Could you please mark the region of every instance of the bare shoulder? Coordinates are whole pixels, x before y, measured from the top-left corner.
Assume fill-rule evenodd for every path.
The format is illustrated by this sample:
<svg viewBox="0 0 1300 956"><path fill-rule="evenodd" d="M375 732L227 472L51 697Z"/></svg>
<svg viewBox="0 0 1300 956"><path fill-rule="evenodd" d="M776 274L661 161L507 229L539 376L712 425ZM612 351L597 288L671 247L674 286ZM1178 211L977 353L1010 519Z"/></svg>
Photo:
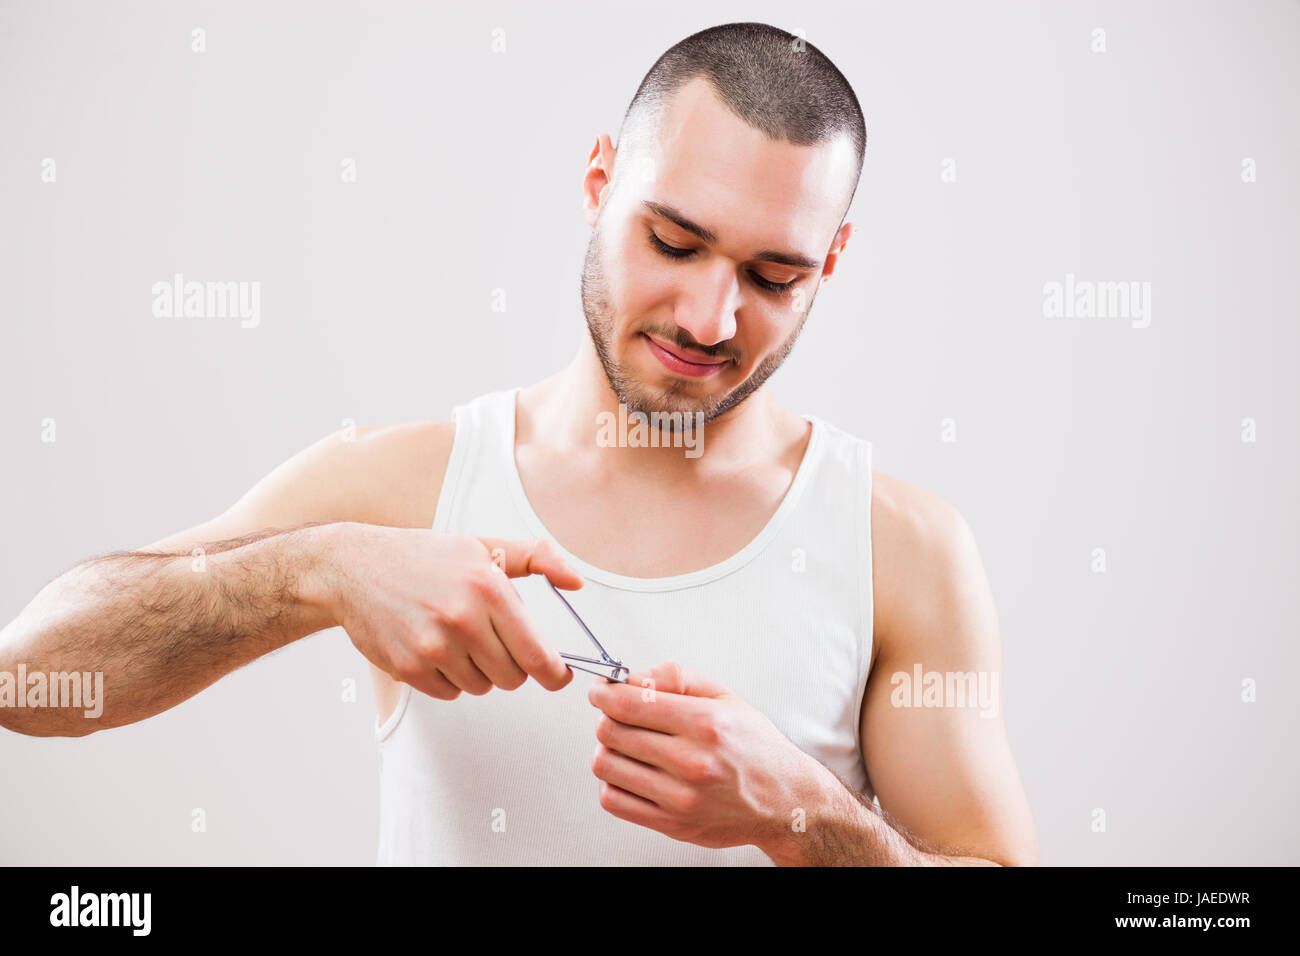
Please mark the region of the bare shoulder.
<svg viewBox="0 0 1300 956"><path fill-rule="evenodd" d="M318 440L273 470L246 494L248 509L273 508L277 526L318 521L350 521L399 527L431 527L437 498L454 435L454 423L439 421L424 421L341 429Z"/></svg>
<svg viewBox="0 0 1300 956"><path fill-rule="evenodd" d="M428 528L432 526L438 497L454 441L455 425L449 421L419 421L357 428L355 435L337 432L321 440L321 453L330 460L330 468L321 476L333 484L337 479L346 488L365 493L353 495L347 504L350 515L346 520L399 527Z"/></svg>
<svg viewBox="0 0 1300 956"><path fill-rule="evenodd" d="M454 437L454 422L426 421L341 429L318 439L271 469L221 515L148 546L150 550L188 550L193 544L234 538L268 528L288 528L310 523L347 521L401 527L431 527Z"/></svg>
<svg viewBox="0 0 1300 956"><path fill-rule="evenodd" d="M875 630L888 652L905 639L913 642L947 636L957 641L975 620L986 626L992 610L991 595L973 532L959 510L945 499L901 479L872 470L871 528ZM974 630L987 636L987 626Z"/></svg>
<svg viewBox="0 0 1300 956"><path fill-rule="evenodd" d="M892 563L905 562L909 572L921 571L922 567L937 558L960 556L956 553L974 546L973 535L964 517L954 505L935 494L894 476L872 470L871 516L873 544L880 544Z"/></svg>

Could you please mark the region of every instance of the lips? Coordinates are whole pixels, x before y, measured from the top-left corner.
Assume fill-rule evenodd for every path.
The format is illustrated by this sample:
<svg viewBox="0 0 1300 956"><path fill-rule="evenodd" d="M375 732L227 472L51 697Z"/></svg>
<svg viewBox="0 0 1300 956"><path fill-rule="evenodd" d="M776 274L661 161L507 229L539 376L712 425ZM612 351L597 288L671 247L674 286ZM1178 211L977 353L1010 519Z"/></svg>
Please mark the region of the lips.
<svg viewBox="0 0 1300 956"><path fill-rule="evenodd" d="M710 360L700 354L681 349L653 338L647 334L642 333L649 350L664 366L674 373L695 378L702 378L715 374L730 363L728 359Z"/></svg>

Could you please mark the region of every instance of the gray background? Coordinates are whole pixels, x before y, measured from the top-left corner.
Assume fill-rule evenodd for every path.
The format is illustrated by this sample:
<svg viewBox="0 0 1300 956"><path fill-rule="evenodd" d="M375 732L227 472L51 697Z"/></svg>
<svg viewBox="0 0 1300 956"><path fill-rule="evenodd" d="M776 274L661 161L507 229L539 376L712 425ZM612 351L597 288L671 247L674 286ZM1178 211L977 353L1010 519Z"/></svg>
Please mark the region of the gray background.
<svg viewBox="0 0 1300 956"><path fill-rule="evenodd" d="M587 236L579 185L596 134L613 134L641 75L672 42L713 23L753 19L806 33L850 78L866 113L870 145L851 220L860 225L773 389L789 405L874 440L877 467L937 492L964 511L980 542L1003 624L1006 722L1048 864L1300 863L1297 787L1296 415L1300 6L1294 3L848 4L504 5L29 2L0 5L0 306L3 313L0 620L9 621L47 580L93 553L139 546L217 514L283 459L350 419L366 424L446 417L453 405L485 391L535 381L569 359L583 330L577 282ZM372 863L377 845L377 775L373 702L364 661L337 628L266 657L160 717L81 739L34 739L0 731L0 862L70 864ZM173 275L262 282L261 322L154 318L150 286ZM1152 282L1152 323L1043 317L1042 287L1065 278ZM341 680L357 679L359 702L340 702ZM206 809L208 832L190 832L191 808ZM340 182L342 158L356 158L358 182ZM190 52L193 27L207 30L207 52ZM40 182L43 158L57 160L57 183ZM507 290L508 312L490 311L492 289ZM1241 702L1242 679L1257 680L1258 702ZM1091 832L1092 808L1106 810L1107 832ZM1241 442L1244 417L1257 420L1257 442ZM957 160L957 182L940 181L944 158ZM56 419L57 442L40 441L44 418ZM1095 27L1106 30L1106 53L1090 52ZM942 419L956 422L957 442L940 441ZM1241 182L1246 157L1257 162L1258 182ZM1095 547L1106 550L1106 573L1090 570ZM490 52L496 27L505 30L507 52Z"/></svg>

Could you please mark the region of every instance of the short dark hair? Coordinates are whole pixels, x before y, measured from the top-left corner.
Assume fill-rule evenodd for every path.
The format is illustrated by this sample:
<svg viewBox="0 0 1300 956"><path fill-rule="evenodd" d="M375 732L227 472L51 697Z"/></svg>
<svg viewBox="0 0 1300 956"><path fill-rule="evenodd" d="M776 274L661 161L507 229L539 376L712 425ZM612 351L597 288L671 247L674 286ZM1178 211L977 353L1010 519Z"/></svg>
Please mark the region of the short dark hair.
<svg viewBox="0 0 1300 956"><path fill-rule="evenodd" d="M705 76L724 104L742 121L773 139L806 146L821 144L847 132L856 151L856 169L845 212L853 200L861 173L867 138L863 114L852 87L834 64L817 48L800 37L770 25L754 22L739 22L710 27L685 38L663 53L643 78L625 114L619 136L620 148L628 131L631 139L654 128L667 102L688 80Z"/></svg>

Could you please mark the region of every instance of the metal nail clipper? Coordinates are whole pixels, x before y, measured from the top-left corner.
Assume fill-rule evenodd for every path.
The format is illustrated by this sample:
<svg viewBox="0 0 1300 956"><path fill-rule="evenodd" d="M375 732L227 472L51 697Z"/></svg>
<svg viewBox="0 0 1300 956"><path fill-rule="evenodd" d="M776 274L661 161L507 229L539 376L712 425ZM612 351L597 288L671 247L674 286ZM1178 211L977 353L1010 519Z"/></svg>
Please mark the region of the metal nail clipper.
<svg viewBox="0 0 1300 956"><path fill-rule="evenodd" d="M574 663L567 664L572 668L601 676L610 682L626 683L629 670L621 661L609 655L583 620L560 591L548 580L548 584L553 592L561 601L577 623L590 639L599 653L601 659L597 660L572 654L561 652L560 656L570 662L579 662L599 668L594 670Z"/></svg>

